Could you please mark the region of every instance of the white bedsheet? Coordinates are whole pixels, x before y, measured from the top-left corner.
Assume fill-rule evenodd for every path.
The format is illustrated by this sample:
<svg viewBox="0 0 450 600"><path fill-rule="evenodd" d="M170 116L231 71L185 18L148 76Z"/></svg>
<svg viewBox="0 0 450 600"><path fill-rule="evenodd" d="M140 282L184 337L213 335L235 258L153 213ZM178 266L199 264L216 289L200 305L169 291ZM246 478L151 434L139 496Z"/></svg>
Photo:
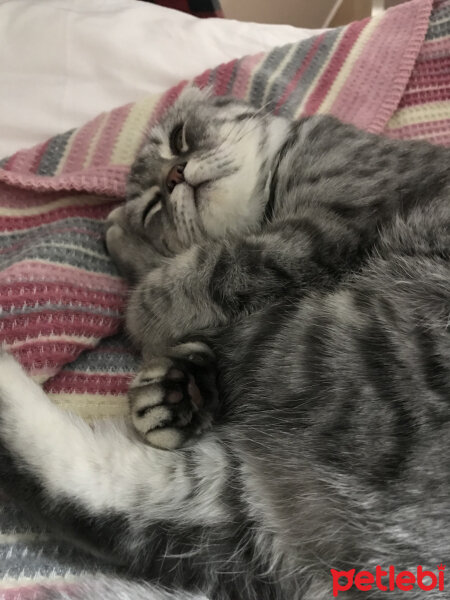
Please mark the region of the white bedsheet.
<svg viewBox="0 0 450 600"><path fill-rule="evenodd" d="M222 19L199 19L183 13L136 0L0 0L0 158L21 148L43 141L50 136L82 124L100 112L140 98L149 94L162 92L182 79L193 77L208 68L242 55L269 49L274 46L310 37L315 31L287 26L246 23Z"/></svg>

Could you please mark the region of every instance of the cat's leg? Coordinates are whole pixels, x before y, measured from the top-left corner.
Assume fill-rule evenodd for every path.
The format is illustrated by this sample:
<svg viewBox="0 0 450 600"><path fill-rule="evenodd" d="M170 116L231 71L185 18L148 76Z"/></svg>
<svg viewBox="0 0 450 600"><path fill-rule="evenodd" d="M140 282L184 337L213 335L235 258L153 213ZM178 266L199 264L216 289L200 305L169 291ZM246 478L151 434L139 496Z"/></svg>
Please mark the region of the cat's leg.
<svg viewBox="0 0 450 600"><path fill-rule="evenodd" d="M149 242L145 225L160 205L161 192L157 186L153 186L139 197L113 210L108 217L105 241L108 251L121 274L131 282L136 282L148 271L160 265L163 257Z"/></svg>
<svg viewBox="0 0 450 600"><path fill-rule="evenodd" d="M228 560L233 552L232 534L227 527L237 516L231 514L224 491L229 477L227 454L218 439L212 435L203 436L193 447L174 452L166 452L146 445L121 423L103 422L91 427L80 418L61 409L52 403L40 387L31 380L11 356L0 353L0 486L28 505L28 510L44 516L49 525L73 537L81 538L105 554L139 574L154 578L168 585L208 587L208 552L213 560ZM225 594L217 598L230 598Z"/></svg>
<svg viewBox="0 0 450 600"><path fill-rule="evenodd" d="M335 225L331 232L311 230L310 220L305 217L304 222L296 220L271 226L266 232L228 241L207 240L169 259L159 267L147 273L132 292L127 309L127 328L136 344L151 354L160 354L179 340L207 329L220 328L239 318L287 297L299 297L311 289L328 287L337 281L351 265L345 244L345 236L352 238L353 232ZM357 245L357 235L350 244Z"/></svg>
<svg viewBox="0 0 450 600"><path fill-rule="evenodd" d="M132 383L128 392L132 423L141 436L149 443L157 448L172 449L177 448L197 438L211 427L215 411L218 405L215 358L209 347L199 341L176 345L164 356L145 361L145 365Z"/></svg>

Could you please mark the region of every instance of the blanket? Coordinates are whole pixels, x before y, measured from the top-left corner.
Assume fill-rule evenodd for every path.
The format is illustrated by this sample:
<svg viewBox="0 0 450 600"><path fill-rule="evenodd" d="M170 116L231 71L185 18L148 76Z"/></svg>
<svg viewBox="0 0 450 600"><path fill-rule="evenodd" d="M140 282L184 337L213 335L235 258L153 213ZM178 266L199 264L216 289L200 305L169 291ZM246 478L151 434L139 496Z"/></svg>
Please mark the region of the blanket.
<svg viewBox="0 0 450 600"><path fill-rule="evenodd" d="M127 386L139 363L120 332L127 289L104 249L104 218L124 197L126 175L148 129L162 116L188 82L182 82L160 97L152 97L100 115L79 129L65 132L31 149L21 151L0 161L0 339L56 402L88 419L121 414L126 410L125 395ZM425 138L440 144L450 144L450 0L412 0L377 17L329 31L305 41L232 61L199 75L193 82L200 87L210 86L216 95L230 94L294 119L316 113L329 113L367 130L397 138ZM90 573L105 571L105 567L94 564L91 558L49 538L47 531L34 531L9 499L0 497L0 599L11 600L39 598L41 582L55 589L70 588Z"/></svg>

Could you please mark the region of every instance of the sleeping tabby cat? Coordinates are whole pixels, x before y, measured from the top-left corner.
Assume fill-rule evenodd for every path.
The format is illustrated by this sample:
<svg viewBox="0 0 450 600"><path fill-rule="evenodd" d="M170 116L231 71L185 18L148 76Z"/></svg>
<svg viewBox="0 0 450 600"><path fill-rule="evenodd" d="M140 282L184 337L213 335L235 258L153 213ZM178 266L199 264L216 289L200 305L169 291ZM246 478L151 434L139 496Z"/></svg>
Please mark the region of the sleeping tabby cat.
<svg viewBox="0 0 450 600"><path fill-rule="evenodd" d="M142 351L145 364L129 390L131 424L103 423L92 429L80 419L57 408L6 353L0 359L0 433L4 484L66 535L78 537L130 573L172 588L203 592L212 600L324 600L332 597L332 569L375 571L376 565L416 571L418 564L435 572L438 564L450 560L450 151L424 142L397 142L365 133L325 115L291 122L232 99L213 98L190 88L151 132L134 165L128 185L128 202L110 216L106 244L121 269L134 283L127 314L127 331ZM352 587L339 598L385 598L374 584L370 593ZM423 600L424 592L416 584L407 597ZM446 598L436 588L425 597Z"/></svg>

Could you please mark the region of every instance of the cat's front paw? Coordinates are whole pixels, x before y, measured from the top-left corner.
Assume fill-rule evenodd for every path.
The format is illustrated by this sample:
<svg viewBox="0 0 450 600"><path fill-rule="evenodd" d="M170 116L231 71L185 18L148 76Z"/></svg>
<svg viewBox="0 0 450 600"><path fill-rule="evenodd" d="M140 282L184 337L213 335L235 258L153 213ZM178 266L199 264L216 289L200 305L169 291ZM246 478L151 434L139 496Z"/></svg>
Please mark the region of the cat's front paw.
<svg viewBox="0 0 450 600"><path fill-rule="evenodd" d="M122 275L128 279L135 281L139 280L148 271L159 266L164 258L151 242L147 223L160 204L160 189L155 186L145 192L142 196L115 209L111 212L107 219L106 246L108 251Z"/></svg>
<svg viewBox="0 0 450 600"><path fill-rule="evenodd" d="M215 384L215 370L213 358L210 350L202 344L182 344L174 349L170 356L153 359L139 373L128 391L132 423L141 437L152 446L166 450L179 448L198 437L212 426L213 413L217 403L217 394Z"/></svg>

